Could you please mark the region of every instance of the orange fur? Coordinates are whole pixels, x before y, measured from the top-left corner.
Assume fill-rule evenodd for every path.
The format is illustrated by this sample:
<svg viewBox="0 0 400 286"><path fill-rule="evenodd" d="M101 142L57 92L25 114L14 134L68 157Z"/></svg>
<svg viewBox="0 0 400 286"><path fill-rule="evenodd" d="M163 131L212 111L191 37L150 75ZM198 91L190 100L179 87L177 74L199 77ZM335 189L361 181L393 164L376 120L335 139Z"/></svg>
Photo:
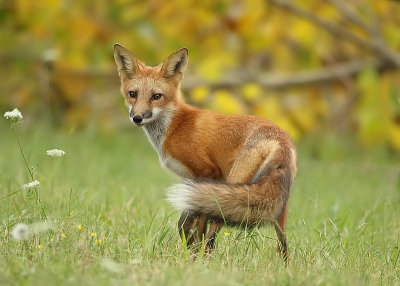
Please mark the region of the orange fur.
<svg viewBox="0 0 400 286"><path fill-rule="evenodd" d="M199 238L201 233L213 242L208 245L212 248L214 239L223 222L240 225L253 225L269 221L275 223L281 251L287 257L285 230L288 206L289 191L297 173L296 163L297 157L295 148L289 135L275 124L265 119L246 115L228 116L190 106L185 103L180 91L180 83L188 61L187 49L181 49L170 56L166 61L155 67L148 67L120 45L116 45L114 54L121 79L121 90L131 111L131 115L145 118L144 114L151 112L152 117L144 119L142 126L150 141L157 151L164 166L186 179L182 184L173 186L170 190L169 199L174 206L183 211L179 226L188 235L196 227ZM212 221L208 235L204 221L205 217ZM130 91L138 92L135 98L130 97ZM156 99L152 97L155 93L163 95Z"/></svg>

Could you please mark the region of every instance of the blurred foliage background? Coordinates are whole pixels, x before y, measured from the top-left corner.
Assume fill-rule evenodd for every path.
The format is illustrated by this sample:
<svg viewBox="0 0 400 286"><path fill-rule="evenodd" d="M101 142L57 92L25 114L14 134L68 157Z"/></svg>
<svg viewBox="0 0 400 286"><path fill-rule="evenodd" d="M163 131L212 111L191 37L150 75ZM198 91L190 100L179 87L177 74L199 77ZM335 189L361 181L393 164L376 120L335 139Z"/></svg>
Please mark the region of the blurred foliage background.
<svg viewBox="0 0 400 286"><path fill-rule="evenodd" d="M197 106L232 114L249 113L265 117L285 128L296 140L307 137L316 139L343 134L364 146L383 146L392 152L400 152L400 2L387 0L330 0L326 1L310 0L299 1L267 0L214 0L196 1L190 0L150 1L106 0L91 1L53 0L0 0L0 109L4 111L18 107L21 111L65 128L80 128L92 124L109 131L129 123L119 88L119 81L113 57L113 43L121 43L149 65L156 65L177 49L185 45L190 51L190 63L183 82L183 88L188 102Z"/></svg>

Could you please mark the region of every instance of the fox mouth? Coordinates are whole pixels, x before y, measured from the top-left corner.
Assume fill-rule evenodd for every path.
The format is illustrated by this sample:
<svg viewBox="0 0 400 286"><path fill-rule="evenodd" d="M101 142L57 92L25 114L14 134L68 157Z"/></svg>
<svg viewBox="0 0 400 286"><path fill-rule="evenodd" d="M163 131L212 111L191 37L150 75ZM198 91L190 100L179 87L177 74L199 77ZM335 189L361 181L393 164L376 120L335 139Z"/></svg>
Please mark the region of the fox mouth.
<svg viewBox="0 0 400 286"><path fill-rule="evenodd" d="M139 123L134 122L131 117L130 120L131 121L133 125L138 126L142 126L146 124L146 122L143 122L143 121Z"/></svg>
<svg viewBox="0 0 400 286"><path fill-rule="evenodd" d="M132 117L130 117L130 121L134 124L133 125L141 127L146 125L147 124L152 122L153 120L154 122L154 118L146 119L144 119L139 123L133 121Z"/></svg>
<svg viewBox="0 0 400 286"><path fill-rule="evenodd" d="M129 119L134 125L139 126L143 126L158 120L159 116L159 115L161 112L160 110L156 108L152 111L146 112L142 115L134 115L134 114L131 107L129 110Z"/></svg>

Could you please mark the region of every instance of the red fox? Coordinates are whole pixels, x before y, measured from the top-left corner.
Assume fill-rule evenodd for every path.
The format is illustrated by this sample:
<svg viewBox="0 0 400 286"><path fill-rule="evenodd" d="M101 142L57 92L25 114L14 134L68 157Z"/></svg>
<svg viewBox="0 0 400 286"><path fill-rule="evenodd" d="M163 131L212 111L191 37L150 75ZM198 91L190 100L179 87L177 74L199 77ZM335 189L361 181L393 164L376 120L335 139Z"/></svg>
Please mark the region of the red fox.
<svg viewBox="0 0 400 286"><path fill-rule="evenodd" d="M157 152L162 165L182 178L183 183L171 186L168 191L167 199L174 207L182 212L178 225L180 233L186 236L188 244L205 240L205 248L212 251L217 233L224 224L250 227L261 223L270 222L274 224L278 239L278 248L287 262L288 254L285 230L288 211L289 193L297 172L297 155L295 147L289 135L275 124L265 119L252 116L241 115L235 116L225 115L193 107L185 103L180 88L180 83L188 63L188 51L185 47L173 53L163 62L154 68L137 59L129 50L118 44L114 44L114 55L121 81L121 91L128 107L130 120L136 125L142 127L152 145Z"/></svg>

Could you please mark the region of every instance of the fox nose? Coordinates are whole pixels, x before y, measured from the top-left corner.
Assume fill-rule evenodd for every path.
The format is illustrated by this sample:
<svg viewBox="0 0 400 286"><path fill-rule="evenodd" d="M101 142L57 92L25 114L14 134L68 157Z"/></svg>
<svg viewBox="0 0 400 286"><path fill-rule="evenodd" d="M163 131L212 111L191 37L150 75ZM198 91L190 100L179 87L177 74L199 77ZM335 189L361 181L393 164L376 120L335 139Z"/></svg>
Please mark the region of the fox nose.
<svg viewBox="0 0 400 286"><path fill-rule="evenodd" d="M138 124L142 122L143 118L142 116L138 115L134 115L132 118L132 119L134 122L134 123Z"/></svg>

